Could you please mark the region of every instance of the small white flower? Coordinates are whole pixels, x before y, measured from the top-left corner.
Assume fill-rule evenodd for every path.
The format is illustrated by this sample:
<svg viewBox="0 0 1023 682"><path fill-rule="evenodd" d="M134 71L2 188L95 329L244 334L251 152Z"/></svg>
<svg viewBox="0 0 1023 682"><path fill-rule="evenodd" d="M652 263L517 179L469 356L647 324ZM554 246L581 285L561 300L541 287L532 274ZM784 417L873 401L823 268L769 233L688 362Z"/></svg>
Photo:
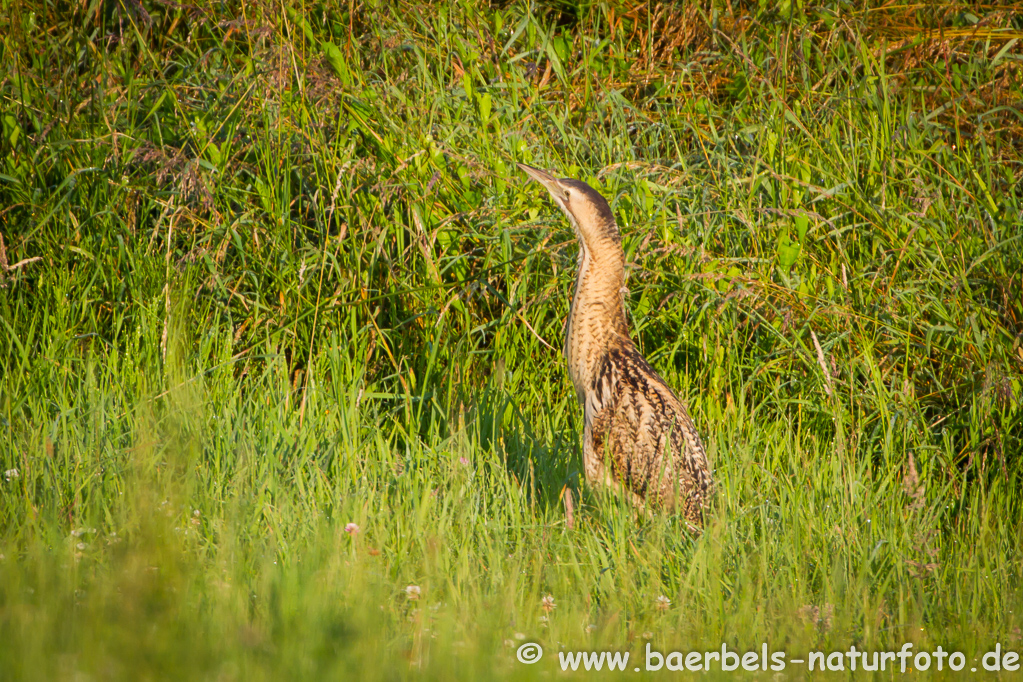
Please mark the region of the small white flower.
<svg viewBox="0 0 1023 682"><path fill-rule="evenodd" d="M5 477L8 482L12 480L12 479L16 479L20 477L20 473L17 468L13 468L5 471L4 473Z"/></svg>
<svg viewBox="0 0 1023 682"><path fill-rule="evenodd" d="M419 586L415 585L408 585L405 589L405 591L407 598L414 601L419 599L421 595L421 590Z"/></svg>
<svg viewBox="0 0 1023 682"><path fill-rule="evenodd" d="M545 612L549 613L555 609L556 607L555 601L552 595L548 594L542 598L541 605Z"/></svg>
<svg viewBox="0 0 1023 682"><path fill-rule="evenodd" d="M517 632L513 634L515 638L516 639L520 641L524 640L527 636L523 633Z"/></svg>
<svg viewBox="0 0 1023 682"><path fill-rule="evenodd" d="M667 597L663 595L657 597L655 605L657 609L661 611L667 611L671 604L671 600Z"/></svg>
<svg viewBox="0 0 1023 682"><path fill-rule="evenodd" d="M360 528L357 524L353 522L348 522L344 528L344 532L349 535L354 536L360 532Z"/></svg>

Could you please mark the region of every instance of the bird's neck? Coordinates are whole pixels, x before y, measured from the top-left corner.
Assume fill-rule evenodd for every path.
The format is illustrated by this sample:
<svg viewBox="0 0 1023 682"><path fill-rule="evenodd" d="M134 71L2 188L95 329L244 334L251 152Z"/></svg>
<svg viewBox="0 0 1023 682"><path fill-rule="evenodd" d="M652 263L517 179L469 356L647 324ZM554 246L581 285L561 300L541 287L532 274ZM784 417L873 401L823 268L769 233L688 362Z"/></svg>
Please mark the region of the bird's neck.
<svg viewBox="0 0 1023 682"><path fill-rule="evenodd" d="M569 373L580 396L591 384L597 363L607 350L610 343L617 339L628 339L629 335L623 300L624 276L624 256L621 246L616 240L607 239L588 243L580 239L579 268L566 333L565 353L569 368Z"/></svg>

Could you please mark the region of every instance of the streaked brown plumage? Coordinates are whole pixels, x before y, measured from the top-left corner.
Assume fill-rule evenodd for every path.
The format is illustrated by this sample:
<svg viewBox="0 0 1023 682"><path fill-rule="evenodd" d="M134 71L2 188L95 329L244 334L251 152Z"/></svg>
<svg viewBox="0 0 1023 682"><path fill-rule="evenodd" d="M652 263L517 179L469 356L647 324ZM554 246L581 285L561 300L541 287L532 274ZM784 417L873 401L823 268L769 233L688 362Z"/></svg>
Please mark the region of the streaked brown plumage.
<svg viewBox="0 0 1023 682"><path fill-rule="evenodd" d="M580 245L578 274L567 326L564 352L577 396L584 411L583 460L587 481L622 485L634 502L647 506L679 510L693 527L702 527L703 514L712 490L712 480L703 444L687 409L639 352L630 337L624 306L624 258L620 234L607 200L586 184L574 179L558 179L541 170L518 164L531 178L545 187L573 226Z"/></svg>

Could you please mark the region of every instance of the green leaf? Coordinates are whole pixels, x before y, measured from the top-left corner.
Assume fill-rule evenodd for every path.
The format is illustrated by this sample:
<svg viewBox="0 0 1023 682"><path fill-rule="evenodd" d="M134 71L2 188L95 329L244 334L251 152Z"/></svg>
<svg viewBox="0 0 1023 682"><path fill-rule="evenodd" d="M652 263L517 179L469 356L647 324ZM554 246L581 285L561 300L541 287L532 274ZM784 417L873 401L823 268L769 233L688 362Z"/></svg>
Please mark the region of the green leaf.
<svg viewBox="0 0 1023 682"><path fill-rule="evenodd" d="M255 187L260 198L260 201L263 208L267 213L273 214L273 209L274 203L271 191L268 185L261 179L261 178L257 177L255 179Z"/></svg>
<svg viewBox="0 0 1023 682"><path fill-rule="evenodd" d="M219 167L222 162L222 154L215 142L209 141L206 147L206 152L209 159L215 167Z"/></svg>
<svg viewBox="0 0 1023 682"><path fill-rule="evenodd" d="M499 192L503 192L505 188L508 171L506 166L500 158L496 158L493 163L493 167L495 175L495 185L498 191Z"/></svg>
<svg viewBox="0 0 1023 682"><path fill-rule="evenodd" d="M492 104L492 96L488 93L486 93L481 96L478 96L481 122L485 125L489 122Z"/></svg>
<svg viewBox="0 0 1023 682"><path fill-rule="evenodd" d="M288 16L292 22L298 25L302 30L306 38L311 45L315 45L316 41L313 33L309 25L302 16L297 11L290 7L288 7L286 11Z"/></svg>
<svg viewBox="0 0 1023 682"><path fill-rule="evenodd" d="M333 70L344 85L352 85L352 78L351 73L342 52L338 46L330 41L322 41L321 46L325 57Z"/></svg>
<svg viewBox="0 0 1023 682"><path fill-rule="evenodd" d="M561 82L566 82L567 80L564 69L553 40L547 40L545 47L545 53L551 63L554 72Z"/></svg>
<svg viewBox="0 0 1023 682"><path fill-rule="evenodd" d="M808 216L804 214L800 214L795 217L794 224L800 246L804 243L804 239L808 229Z"/></svg>
<svg viewBox="0 0 1023 682"><path fill-rule="evenodd" d="M22 131L16 119L13 115L8 114L3 117L3 129L4 137L8 142L10 147L15 147L18 139Z"/></svg>
<svg viewBox="0 0 1023 682"><path fill-rule="evenodd" d="M788 274L792 267L798 260L801 250L799 243L792 241L787 230L782 230L779 235L777 250L778 265Z"/></svg>

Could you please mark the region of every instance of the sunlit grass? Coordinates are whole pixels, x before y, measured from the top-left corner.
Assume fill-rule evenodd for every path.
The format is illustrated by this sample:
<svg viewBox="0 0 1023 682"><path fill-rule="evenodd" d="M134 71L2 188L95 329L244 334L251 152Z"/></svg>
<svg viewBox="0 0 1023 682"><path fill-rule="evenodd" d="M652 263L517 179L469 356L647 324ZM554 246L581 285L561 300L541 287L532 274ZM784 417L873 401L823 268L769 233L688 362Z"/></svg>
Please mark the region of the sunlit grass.
<svg viewBox="0 0 1023 682"><path fill-rule="evenodd" d="M157 3L88 4L67 11L43 2L4 4L0 197L0 663L3 679L346 679L540 677L558 671L557 650L681 650L836 651L946 648L977 658L995 645L1023 652L1020 582L1021 225L1019 83L1018 12L949 5L947 14L908 6L730 9L519 4L476 11L454 6L225 5L195 11ZM693 538L674 517L646 517L580 479L580 416L559 354L576 253L566 222L513 169L515 160L552 168L597 186L614 206L629 261L629 314L641 349L692 409L714 468L718 494L705 534ZM529 667L515 658L522 642L540 642L545 658ZM563 500L568 490L576 502L570 528Z"/></svg>

